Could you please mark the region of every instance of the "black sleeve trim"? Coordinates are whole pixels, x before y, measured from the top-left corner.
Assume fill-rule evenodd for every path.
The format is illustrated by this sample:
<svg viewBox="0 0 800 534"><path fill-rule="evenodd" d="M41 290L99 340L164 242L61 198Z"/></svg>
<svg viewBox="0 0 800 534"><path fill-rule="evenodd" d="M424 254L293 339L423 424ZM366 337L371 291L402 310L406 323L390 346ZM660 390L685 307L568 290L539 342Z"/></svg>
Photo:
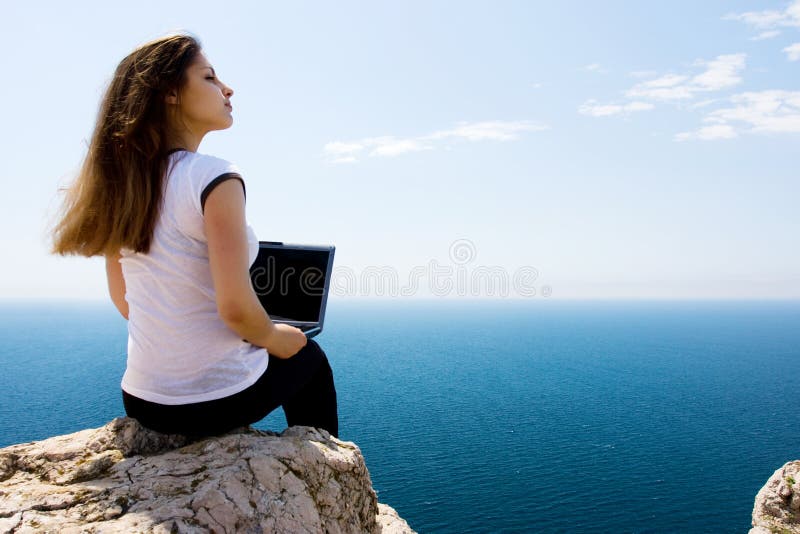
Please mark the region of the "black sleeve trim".
<svg viewBox="0 0 800 534"><path fill-rule="evenodd" d="M230 179L236 179L240 181L246 198L246 191L243 178L237 173L229 172L220 175L212 180L204 189L201 194L201 210L204 211L204 206L208 196L213 190L217 186L223 182Z"/></svg>

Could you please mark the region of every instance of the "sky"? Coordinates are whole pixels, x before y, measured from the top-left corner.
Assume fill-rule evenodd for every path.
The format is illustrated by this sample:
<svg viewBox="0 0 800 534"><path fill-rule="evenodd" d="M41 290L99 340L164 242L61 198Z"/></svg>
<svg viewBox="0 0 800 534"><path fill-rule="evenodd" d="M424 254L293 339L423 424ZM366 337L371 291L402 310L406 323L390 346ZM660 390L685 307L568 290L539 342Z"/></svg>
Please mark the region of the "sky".
<svg viewBox="0 0 800 534"><path fill-rule="evenodd" d="M0 299L108 299L103 260L49 255L49 229L60 203L59 189L70 185L86 151L101 95L117 63L138 45L176 30L198 35L220 78L233 88L234 126L208 135L198 151L233 161L243 170L248 192L247 220L262 240L336 245L333 298L686 299L800 299L800 172L800 1L548 2L544 1L458 1L386 2L20 2L4 5L0 27L3 187L0 209L3 255Z"/></svg>

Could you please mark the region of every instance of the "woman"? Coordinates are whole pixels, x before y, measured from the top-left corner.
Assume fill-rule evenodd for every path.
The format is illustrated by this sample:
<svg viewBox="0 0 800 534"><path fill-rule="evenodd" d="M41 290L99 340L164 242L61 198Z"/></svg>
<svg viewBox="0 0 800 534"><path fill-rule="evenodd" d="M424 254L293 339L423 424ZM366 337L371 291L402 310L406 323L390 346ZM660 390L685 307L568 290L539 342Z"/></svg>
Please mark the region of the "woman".
<svg viewBox="0 0 800 534"><path fill-rule="evenodd" d="M251 286L249 269L258 251L258 241L245 219L245 183L237 168L229 162L196 152L207 132L231 127L233 90L220 80L194 37L177 34L145 44L121 61L104 97L87 156L76 181L68 192L62 217L54 228L54 254L105 255L110 298L128 322L128 360L121 386L126 413L154 431L200 436L213 435L258 421L281 405L289 426L308 424L338 435L336 394L330 365L318 344L291 326L272 323Z"/></svg>

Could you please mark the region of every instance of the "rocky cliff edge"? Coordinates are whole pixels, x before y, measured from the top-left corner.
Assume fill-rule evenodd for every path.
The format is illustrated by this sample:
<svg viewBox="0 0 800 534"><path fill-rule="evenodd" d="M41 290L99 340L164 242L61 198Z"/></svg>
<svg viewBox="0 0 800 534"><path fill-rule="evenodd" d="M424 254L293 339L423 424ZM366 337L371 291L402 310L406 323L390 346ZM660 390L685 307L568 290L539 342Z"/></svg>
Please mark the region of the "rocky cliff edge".
<svg viewBox="0 0 800 534"><path fill-rule="evenodd" d="M361 451L355 444L331 437L327 432L305 427L292 427L280 435L243 428L223 436L191 442L181 436L168 436L146 430L131 418L117 418L103 427L0 449L0 532L124 533L262 533L355 533L396 534L413 532L391 507L378 503Z"/></svg>
<svg viewBox="0 0 800 534"><path fill-rule="evenodd" d="M787 463L776 471L757 494L752 515L752 528L749 534L800 534L800 459Z"/></svg>

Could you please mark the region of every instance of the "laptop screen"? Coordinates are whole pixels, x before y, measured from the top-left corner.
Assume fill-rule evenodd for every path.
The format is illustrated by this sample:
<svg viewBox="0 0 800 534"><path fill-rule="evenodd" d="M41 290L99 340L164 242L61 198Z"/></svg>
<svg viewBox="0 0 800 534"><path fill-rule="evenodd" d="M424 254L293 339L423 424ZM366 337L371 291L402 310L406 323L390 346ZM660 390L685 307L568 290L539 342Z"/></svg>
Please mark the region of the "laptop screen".
<svg viewBox="0 0 800 534"><path fill-rule="evenodd" d="M318 322L324 312L329 281L327 278L332 262L333 247L286 245L261 242L258 256L250 269L252 285L262 305L271 318L282 320Z"/></svg>

